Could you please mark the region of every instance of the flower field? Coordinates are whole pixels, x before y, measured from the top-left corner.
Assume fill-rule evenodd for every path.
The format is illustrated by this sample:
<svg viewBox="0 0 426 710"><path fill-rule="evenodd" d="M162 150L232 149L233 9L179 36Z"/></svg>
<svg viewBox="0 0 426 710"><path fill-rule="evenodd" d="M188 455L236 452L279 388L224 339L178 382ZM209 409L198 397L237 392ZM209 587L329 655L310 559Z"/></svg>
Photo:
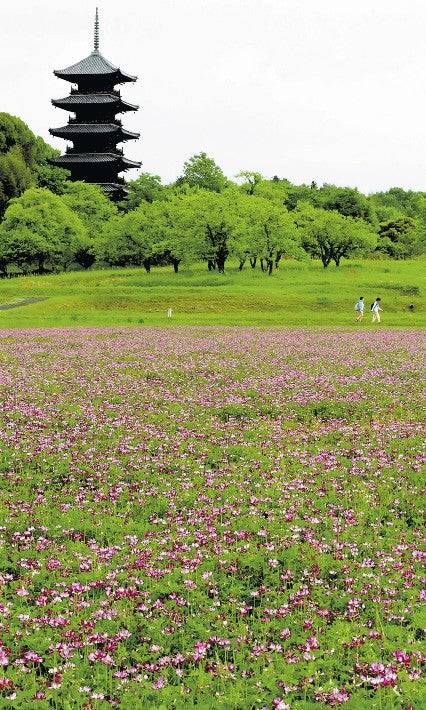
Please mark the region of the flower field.
<svg viewBox="0 0 426 710"><path fill-rule="evenodd" d="M340 706L349 710L422 710L426 688L421 682L426 621L423 524L421 507L423 448L421 404L424 335L419 331L349 331L190 327L186 328L92 328L76 330L3 330L0 334L0 708L100 709L191 708L234 710L317 710Z"/></svg>

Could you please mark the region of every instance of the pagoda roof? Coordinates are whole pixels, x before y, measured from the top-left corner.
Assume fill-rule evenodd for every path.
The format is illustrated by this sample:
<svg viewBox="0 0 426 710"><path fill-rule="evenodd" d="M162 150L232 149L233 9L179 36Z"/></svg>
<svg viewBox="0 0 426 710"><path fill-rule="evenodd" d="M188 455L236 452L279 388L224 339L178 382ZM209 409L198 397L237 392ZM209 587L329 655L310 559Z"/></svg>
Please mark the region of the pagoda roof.
<svg viewBox="0 0 426 710"><path fill-rule="evenodd" d="M124 185L116 183L95 183L97 184L107 193L114 193L117 191L121 191L126 194L127 194L128 190L124 187Z"/></svg>
<svg viewBox="0 0 426 710"><path fill-rule="evenodd" d="M108 135L118 134L125 139L136 139L140 137L140 133L133 132L129 131L114 123L108 123L104 124L98 123L71 123L65 126L48 130L53 135L60 137L87 135L99 135L97 134Z"/></svg>
<svg viewBox="0 0 426 710"><path fill-rule="evenodd" d="M85 77L109 77L117 79L116 83L133 82L137 80L137 77L123 72L104 57L96 48L91 54L78 62L64 69L58 70L54 70L54 74L58 77L72 82L76 82Z"/></svg>
<svg viewBox="0 0 426 710"><path fill-rule="evenodd" d="M126 158L121 154L109 152L111 153L67 153L61 156L51 158L49 162L56 165L61 166L72 164L121 164L124 169L133 168L137 168L141 166L140 161L133 161Z"/></svg>
<svg viewBox="0 0 426 710"><path fill-rule="evenodd" d="M52 104L60 108L73 107L85 105L112 105L116 104L120 106L120 110L124 111L131 110L137 110L139 106L123 101L119 95L112 93L104 93L91 93L87 94L79 93L72 94L65 98L52 100Z"/></svg>

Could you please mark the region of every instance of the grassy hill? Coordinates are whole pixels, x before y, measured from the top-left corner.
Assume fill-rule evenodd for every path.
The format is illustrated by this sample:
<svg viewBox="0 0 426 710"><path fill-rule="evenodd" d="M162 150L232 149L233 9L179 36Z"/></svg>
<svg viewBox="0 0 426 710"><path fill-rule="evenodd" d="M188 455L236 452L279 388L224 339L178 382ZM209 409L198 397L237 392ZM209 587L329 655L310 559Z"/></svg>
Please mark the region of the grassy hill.
<svg viewBox="0 0 426 710"><path fill-rule="evenodd" d="M0 280L0 328L129 325L191 325L334 326L372 327L369 306L376 296L381 296L383 309L382 326L418 327L426 325L424 260L408 261L367 261L357 260L324 270L319 262L299 263L285 260L271 277L247 267L241 272L231 262L224 275L208 272L204 264L196 265L175 275L170 268L157 268L147 275L143 269L119 269L69 273L45 276L30 276ZM366 314L362 326L355 324L354 304L361 294L366 298ZM168 320L166 312L171 306L174 315ZM24 299L37 301L24 304ZM409 310L409 304L414 304L414 311Z"/></svg>

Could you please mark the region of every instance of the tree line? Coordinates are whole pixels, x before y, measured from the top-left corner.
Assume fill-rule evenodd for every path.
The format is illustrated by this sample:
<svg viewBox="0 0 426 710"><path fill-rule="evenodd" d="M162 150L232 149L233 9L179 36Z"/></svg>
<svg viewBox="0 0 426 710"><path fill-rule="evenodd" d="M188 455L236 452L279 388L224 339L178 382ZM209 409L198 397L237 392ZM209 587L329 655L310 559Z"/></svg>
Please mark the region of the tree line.
<svg viewBox="0 0 426 710"><path fill-rule="evenodd" d="M228 258L238 259L239 268L259 268L270 275L283 258L320 259L325 269L332 263L339 267L341 259L359 255L400 259L414 257L426 252L426 193L407 191L397 188L367 196L355 189L325 184L295 185L276 176L268 180L256 172L242 171L231 182L212 158L203 153L193 156L184 164L182 174L175 182L164 186L159 176L144 173L128 184L129 194L120 204L113 204L97 186L81 182L70 182L67 171L48 165L48 158L57 152L34 134L20 119L0 113L0 274L23 273L42 273L97 266L143 266L148 273L152 266L170 264L176 273L182 265L202 260L209 270L224 272Z"/></svg>

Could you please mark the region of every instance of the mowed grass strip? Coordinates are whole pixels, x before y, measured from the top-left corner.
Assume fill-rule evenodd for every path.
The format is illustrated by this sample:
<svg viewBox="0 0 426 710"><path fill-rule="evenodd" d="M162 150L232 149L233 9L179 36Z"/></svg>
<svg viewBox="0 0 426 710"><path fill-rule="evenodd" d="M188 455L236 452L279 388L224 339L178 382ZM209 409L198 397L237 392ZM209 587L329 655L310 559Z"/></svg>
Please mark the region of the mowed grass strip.
<svg viewBox="0 0 426 710"><path fill-rule="evenodd" d="M43 276L30 276L0 280L0 306L16 299L40 298L45 300L0 312L0 328L82 326L135 325L198 325L353 326L359 328L371 328L370 303L379 295L382 300L384 325L394 327L422 327L426 326L425 291L425 259L409 261L354 261L324 270L319 262L305 262L283 261L277 271L269 277L258 269L245 268L241 273L234 262L229 262L225 274L208 273L204 264L193 265L174 275L169 267L155 268L147 275L143 269L121 269L74 272ZM354 305L360 294L365 297L366 311L363 324L355 323ZM167 308L173 308L172 318L167 318Z"/></svg>

